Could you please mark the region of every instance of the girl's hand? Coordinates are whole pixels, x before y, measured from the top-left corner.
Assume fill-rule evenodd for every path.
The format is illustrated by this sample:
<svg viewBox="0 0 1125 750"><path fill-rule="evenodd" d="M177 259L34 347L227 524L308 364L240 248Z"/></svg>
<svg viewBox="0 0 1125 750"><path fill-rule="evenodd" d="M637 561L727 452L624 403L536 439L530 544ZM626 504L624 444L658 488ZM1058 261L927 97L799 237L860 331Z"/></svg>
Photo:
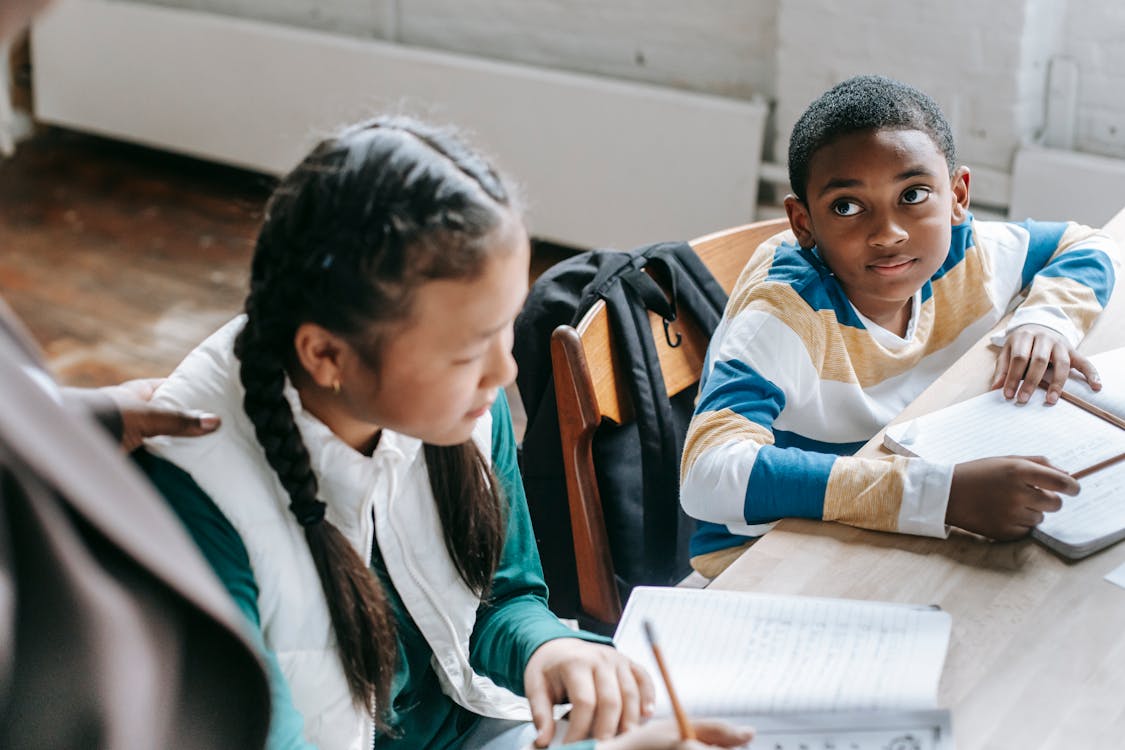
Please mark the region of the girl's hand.
<svg viewBox="0 0 1125 750"><path fill-rule="evenodd" d="M1044 326L1025 323L1010 332L1000 353L991 387L994 389L1003 385L1004 395L1006 399L1016 398L1019 403L1026 403L1044 378L1048 379L1046 402L1049 406L1056 403L1072 368L1083 374L1093 390L1100 390L1101 382L1095 367L1086 357L1074 350L1060 333Z"/></svg>
<svg viewBox="0 0 1125 750"><path fill-rule="evenodd" d="M745 745L753 739L753 731L745 728L738 728L719 721L693 721L692 726L695 731L697 739L691 741L681 740L677 723L673 720L658 720L644 725L612 739L598 742L595 750L698 750L709 747L731 748Z"/></svg>
<svg viewBox="0 0 1125 750"><path fill-rule="evenodd" d="M524 686L538 735L534 743L539 747L547 747L554 735L553 705L569 702L572 706L565 741L569 743L587 738L606 739L637 726L641 718L650 716L654 699L653 684L644 669L610 646L592 643L576 638L561 638L546 642L534 652L525 669Z"/></svg>

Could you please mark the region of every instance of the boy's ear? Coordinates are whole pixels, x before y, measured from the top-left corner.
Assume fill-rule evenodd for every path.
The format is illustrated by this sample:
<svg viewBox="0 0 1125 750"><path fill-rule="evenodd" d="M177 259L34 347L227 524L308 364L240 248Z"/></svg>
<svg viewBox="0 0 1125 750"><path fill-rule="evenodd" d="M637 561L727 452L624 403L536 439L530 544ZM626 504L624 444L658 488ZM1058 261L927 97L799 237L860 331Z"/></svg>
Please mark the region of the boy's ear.
<svg viewBox="0 0 1125 750"><path fill-rule="evenodd" d="M951 179L951 185L953 197L952 214L952 224L956 226L963 223L967 219L970 201L970 171L968 167L962 165L955 170Z"/></svg>
<svg viewBox="0 0 1125 750"><path fill-rule="evenodd" d="M312 323L302 323L294 334L294 348L297 359L301 366L313 381L322 388L331 389L338 386L341 380L343 367L343 361L347 347L346 342L335 334L320 326Z"/></svg>
<svg viewBox="0 0 1125 750"><path fill-rule="evenodd" d="M802 248L808 249L815 246L816 242L812 230L811 219L807 205L793 194L788 194L784 200L784 204L791 228Z"/></svg>

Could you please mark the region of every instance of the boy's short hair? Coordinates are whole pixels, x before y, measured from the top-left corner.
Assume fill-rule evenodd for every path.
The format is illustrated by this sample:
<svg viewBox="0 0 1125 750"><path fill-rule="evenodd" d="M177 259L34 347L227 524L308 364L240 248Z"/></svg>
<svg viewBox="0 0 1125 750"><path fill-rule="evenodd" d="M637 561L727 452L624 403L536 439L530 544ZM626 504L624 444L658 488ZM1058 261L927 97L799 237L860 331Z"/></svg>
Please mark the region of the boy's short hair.
<svg viewBox="0 0 1125 750"><path fill-rule="evenodd" d="M789 145L788 163L790 184L793 192L800 201L805 202L811 158L818 150L841 136L854 132L884 130L917 130L928 134L945 157L951 174L955 169L955 147L950 125L936 102L923 92L909 85L883 76L861 75L841 82L817 98L802 115L794 126Z"/></svg>

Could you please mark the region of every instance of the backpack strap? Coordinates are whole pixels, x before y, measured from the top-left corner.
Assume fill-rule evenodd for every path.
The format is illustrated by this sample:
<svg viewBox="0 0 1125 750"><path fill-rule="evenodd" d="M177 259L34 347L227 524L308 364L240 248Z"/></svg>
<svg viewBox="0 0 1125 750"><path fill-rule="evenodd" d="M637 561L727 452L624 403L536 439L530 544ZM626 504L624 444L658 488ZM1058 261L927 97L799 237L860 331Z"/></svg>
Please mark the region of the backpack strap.
<svg viewBox="0 0 1125 750"><path fill-rule="evenodd" d="M726 302L726 295L691 247L683 242L653 245L634 251L631 267L622 271L619 284L606 284L600 292L607 305L611 329L621 349L641 445L642 498L645 547L653 564L653 580L672 584L683 571L679 569L674 552L681 520L677 480L668 476L678 466L684 438L677 429L655 345L650 334L648 314L650 310L663 317L669 345L679 345L670 338L668 323L676 320L680 304L684 303L709 336L718 323ZM663 286L645 271L646 267L663 282ZM657 550L667 550L669 554L657 554Z"/></svg>

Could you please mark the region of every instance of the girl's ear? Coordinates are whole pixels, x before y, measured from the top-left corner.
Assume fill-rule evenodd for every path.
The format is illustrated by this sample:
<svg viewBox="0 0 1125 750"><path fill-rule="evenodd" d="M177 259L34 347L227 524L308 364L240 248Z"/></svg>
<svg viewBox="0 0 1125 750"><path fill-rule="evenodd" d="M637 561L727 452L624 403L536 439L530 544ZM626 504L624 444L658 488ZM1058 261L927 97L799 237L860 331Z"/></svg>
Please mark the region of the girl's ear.
<svg viewBox="0 0 1125 750"><path fill-rule="evenodd" d="M955 226L963 223L967 220L970 200L970 172L968 167L962 165L955 170L951 179L951 186L953 195L952 216L952 224Z"/></svg>
<svg viewBox="0 0 1125 750"><path fill-rule="evenodd" d="M299 326L294 336L294 349L298 362L311 379L320 387L335 390L339 389L343 371L343 357L346 356L347 344L342 338L322 327L312 323L304 323Z"/></svg>
<svg viewBox="0 0 1125 750"><path fill-rule="evenodd" d="M784 204L791 228L802 248L807 249L814 247L816 242L812 229L811 220L807 204L792 194L788 194L784 200Z"/></svg>

